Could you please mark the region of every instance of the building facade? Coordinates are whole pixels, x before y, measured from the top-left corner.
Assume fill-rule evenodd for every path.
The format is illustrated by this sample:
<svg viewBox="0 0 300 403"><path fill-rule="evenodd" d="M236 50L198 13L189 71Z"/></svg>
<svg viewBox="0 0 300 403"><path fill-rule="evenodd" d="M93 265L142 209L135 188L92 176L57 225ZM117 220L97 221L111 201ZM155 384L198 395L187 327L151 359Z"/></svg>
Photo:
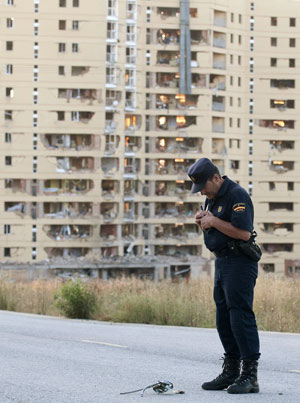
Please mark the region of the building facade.
<svg viewBox="0 0 300 403"><path fill-rule="evenodd" d="M231 0L200 1L196 0L70 0L40 1L2 0L0 6L1 63L0 156L0 232L1 236L0 259L2 270L25 265L31 268L52 269L57 273L82 269L106 279L120 272L143 272L146 266L153 267L156 278L185 273L207 271L212 257L203 245L203 237L194 222L194 215L203 201L200 195L189 194L191 185L186 173L189 166L200 157L210 157L222 173L239 182L252 196L256 212L255 225L264 254L260 264L260 270L290 275L300 271L298 249L300 242L299 180L297 174L300 162L297 111L300 101L300 62L297 56L300 44L297 32L300 25L300 3L296 1L269 0L264 2Z"/></svg>

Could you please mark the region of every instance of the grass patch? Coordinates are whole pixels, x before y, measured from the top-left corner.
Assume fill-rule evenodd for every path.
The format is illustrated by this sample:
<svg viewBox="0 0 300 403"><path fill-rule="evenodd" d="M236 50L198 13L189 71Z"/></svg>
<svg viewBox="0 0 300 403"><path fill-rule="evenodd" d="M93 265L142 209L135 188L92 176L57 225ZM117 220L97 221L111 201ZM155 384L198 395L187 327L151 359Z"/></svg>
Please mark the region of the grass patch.
<svg viewBox="0 0 300 403"><path fill-rule="evenodd" d="M193 280L188 283L184 281L173 283L169 281L155 282L126 278L111 281L63 282L56 280L44 280L29 282L16 282L0 281L0 309L51 315L58 315L62 314L69 317L84 318L116 322L203 327L215 327L215 308L213 298L213 279L201 279ZM270 275L259 277L255 290L255 301L254 308L259 329L284 332L293 332L300 333L300 323L298 319L300 315L300 279L281 278Z"/></svg>

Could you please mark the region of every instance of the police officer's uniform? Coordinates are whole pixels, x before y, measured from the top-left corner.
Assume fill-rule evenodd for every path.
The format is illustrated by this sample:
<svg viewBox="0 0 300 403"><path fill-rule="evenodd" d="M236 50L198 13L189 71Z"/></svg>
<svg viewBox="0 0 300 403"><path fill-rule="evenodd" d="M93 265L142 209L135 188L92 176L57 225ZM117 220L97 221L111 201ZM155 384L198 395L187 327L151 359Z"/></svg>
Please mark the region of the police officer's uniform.
<svg viewBox="0 0 300 403"><path fill-rule="evenodd" d="M253 310L253 291L257 276L258 267L257 263L236 249L230 249L228 245L233 239L214 228L204 231L204 238L207 248L216 255L214 297L217 310L216 322L218 332L226 354L236 358L257 360L259 356L259 341L255 317ZM224 176L224 181L215 199L206 200L205 207L215 216L225 221L231 222L233 226L253 233L253 204L247 192L241 186Z"/></svg>
<svg viewBox="0 0 300 403"><path fill-rule="evenodd" d="M203 383L202 388L206 390L219 390L228 388L227 393L259 393L259 386L257 380L257 374L258 360L260 356L259 349L259 340L255 317L253 310L253 293L258 271L258 264L238 248L237 241L213 227L203 231L205 246L216 255L215 266L214 298L216 305L216 321L218 333L225 351L225 355L222 373L212 381ZM241 186L224 176L217 193L213 199L206 199L204 209L225 222L231 223L233 227L252 233L254 213L253 206L250 196ZM201 158L190 167L188 174L193 183L192 193L200 192L217 171L213 163L208 158ZM240 373L240 360L244 362Z"/></svg>

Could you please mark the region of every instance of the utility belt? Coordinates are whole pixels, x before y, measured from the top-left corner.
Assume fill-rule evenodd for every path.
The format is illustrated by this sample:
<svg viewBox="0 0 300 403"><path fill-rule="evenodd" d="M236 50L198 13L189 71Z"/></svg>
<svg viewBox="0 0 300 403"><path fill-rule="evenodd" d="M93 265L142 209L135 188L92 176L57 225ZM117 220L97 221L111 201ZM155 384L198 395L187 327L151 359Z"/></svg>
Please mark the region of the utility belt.
<svg viewBox="0 0 300 403"><path fill-rule="evenodd" d="M239 256L243 255L248 257L252 260L257 262L261 259L262 252L259 246L255 243L255 238L257 235L254 230L252 234L248 241L236 240L232 240L228 242L226 247L218 250L214 251L213 252L216 257L235 256Z"/></svg>
<svg viewBox="0 0 300 403"><path fill-rule="evenodd" d="M227 257L225 256L231 257L244 255L243 254L242 252L237 249L239 248L232 248L234 249L227 247L221 249L213 251L213 254L217 257Z"/></svg>

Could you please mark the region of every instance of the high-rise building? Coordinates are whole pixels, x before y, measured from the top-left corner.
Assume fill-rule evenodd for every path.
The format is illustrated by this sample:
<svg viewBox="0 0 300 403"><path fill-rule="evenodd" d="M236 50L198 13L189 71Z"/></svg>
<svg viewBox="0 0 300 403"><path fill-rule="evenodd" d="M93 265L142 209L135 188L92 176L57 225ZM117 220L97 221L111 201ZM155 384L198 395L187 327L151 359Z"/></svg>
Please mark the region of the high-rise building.
<svg viewBox="0 0 300 403"><path fill-rule="evenodd" d="M300 272L298 249L300 242L299 185L299 141L297 137L300 72L297 30L300 25L300 1L267 0L263 2L234 0L203 1L197 0L66 0L42 1L2 0L0 6L1 73L0 146L0 230L1 235L0 260L2 269L27 268L60 273L79 269L106 279L121 273L152 273L155 278L207 271L211 257L194 222L194 215L204 198L189 193L191 185L186 173L189 166L203 156L211 158L222 173L239 182L251 194L255 208L255 225L264 254L260 264L261 271L291 274Z"/></svg>

